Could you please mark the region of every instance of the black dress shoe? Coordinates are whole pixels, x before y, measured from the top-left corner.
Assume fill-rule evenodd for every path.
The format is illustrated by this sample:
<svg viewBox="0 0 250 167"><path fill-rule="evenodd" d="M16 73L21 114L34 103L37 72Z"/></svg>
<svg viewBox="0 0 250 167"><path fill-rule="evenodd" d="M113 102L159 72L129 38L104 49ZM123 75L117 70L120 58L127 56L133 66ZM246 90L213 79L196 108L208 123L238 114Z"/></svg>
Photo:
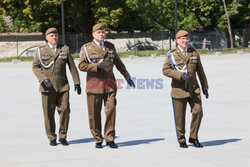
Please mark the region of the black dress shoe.
<svg viewBox="0 0 250 167"><path fill-rule="evenodd" d="M67 146L69 145L66 139L64 138L60 138L59 141L62 145Z"/></svg>
<svg viewBox="0 0 250 167"><path fill-rule="evenodd" d="M201 148L204 147L200 144L198 139L189 138L189 142L191 143L196 147Z"/></svg>
<svg viewBox="0 0 250 167"><path fill-rule="evenodd" d="M111 142L108 142L105 144L111 148L118 148L118 145L113 141L109 141Z"/></svg>
<svg viewBox="0 0 250 167"><path fill-rule="evenodd" d="M51 140L50 143L51 146L56 146L57 144L56 140Z"/></svg>
<svg viewBox="0 0 250 167"><path fill-rule="evenodd" d="M102 143L96 143L95 147L98 148L103 148Z"/></svg>
<svg viewBox="0 0 250 167"><path fill-rule="evenodd" d="M184 141L180 143L180 147L183 148L188 148L188 147L185 141Z"/></svg>

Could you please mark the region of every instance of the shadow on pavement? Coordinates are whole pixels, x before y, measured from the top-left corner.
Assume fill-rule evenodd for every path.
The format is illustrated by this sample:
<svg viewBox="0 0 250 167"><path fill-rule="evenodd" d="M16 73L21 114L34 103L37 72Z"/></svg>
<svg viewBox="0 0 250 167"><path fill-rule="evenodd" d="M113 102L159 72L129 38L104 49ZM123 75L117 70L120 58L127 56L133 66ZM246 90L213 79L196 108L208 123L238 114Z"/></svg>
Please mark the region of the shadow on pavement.
<svg viewBox="0 0 250 167"><path fill-rule="evenodd" d="M215 140L204 142L202 142L200 143L204 146L216 146L225 144L233 142L236 142L241 140L243 139L226 139L222 140Z"/></svg>
<svg viewBox="0 0 250 167"><path fill-rule="evenodd" d="M166 140L163 138L156 138L154 139L147 139L135 140L129 141L118 143L117 143L119 147L130 146L144 144L150 144L152 142L161 141L162 140Z"/></svg>
<svg viewBox="0 0 250 167"><path fill-rule="evenodd" d="M75 144L86 143L93 142L96 140L93 138L84 138L82 139L72 140L67 143L71 144Z"/></svg>
<svg viewBox="0 0 250 167"><path fill-rule="evenodd" d="M95 142L95 139L93 138L82 138L84 139L79 139L68 141L69 144L77 144L86 143ZM119 136L115 136L115 138L119 138Z"/></svg>

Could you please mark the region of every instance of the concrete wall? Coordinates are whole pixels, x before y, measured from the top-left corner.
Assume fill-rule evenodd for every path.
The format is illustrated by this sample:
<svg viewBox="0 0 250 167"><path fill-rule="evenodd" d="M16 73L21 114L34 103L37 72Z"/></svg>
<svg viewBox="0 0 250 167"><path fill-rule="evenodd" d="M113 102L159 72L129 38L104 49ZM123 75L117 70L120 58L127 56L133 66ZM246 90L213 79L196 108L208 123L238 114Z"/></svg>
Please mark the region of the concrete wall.
<svg viewBox="0 0 250 167"><path fill-rule="evenodd" d="M23 41L19 42L0 42L0 58L5 57L14 57L18 55L18 56L25 50L31 47L36 46L40 46L45 44L47 42L43 41ZM30 52L30 51L34 51L37 47L27 50L29 51L27 52L24 53L20 56L31 56L33 55L29 54Z"/></svg>
<svg viewBox="0 0 250 167"><path fill-rule="evenodd" d="M11 57L20 56L21 53L27 49L31 47L40 46L46 43L45 40L45 36L41 33L1 33L0 36L0 58L3 57ZM29 52L25 52L22 56L31 56L33 55L29 54L37 48L32 48L27 51Z"/></svg>

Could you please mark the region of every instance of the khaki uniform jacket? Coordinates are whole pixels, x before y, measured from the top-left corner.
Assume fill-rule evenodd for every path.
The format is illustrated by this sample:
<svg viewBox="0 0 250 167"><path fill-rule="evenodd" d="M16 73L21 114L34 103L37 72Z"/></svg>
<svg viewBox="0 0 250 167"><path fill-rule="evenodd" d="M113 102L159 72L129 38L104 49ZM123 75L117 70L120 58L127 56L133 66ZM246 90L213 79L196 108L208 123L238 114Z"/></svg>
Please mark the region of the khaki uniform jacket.
<svg viewBox="0 0 250 167"><path fill-rule="evenodd" d="M93 40L92 42L85 44L85 45L89 59L86 57L86 53L84 49L84 45L82 46L81 51L79 63L78 67L79 67L80 71L87 72L87 76L86 93L98 94L102 94L112 92L117 90L116 84L115 77L113 73L113 66L115 65L118 70L124 77L125 78L130 78L130 75L126 69L125 65L123 63L117 54L115 48L113 44L109 42L104 41L104 46L105 50L102 49L102 47L98 47L96 43ZM97 68L97 63L102 60L107 63L107 67L105 67L103 71L98 71Z"/></svg>
<svg viewBox="0 0 250 167"><path fill-rule="evenodd" d="M45 91L41 84L45 79L49 79L51 81L56 92L64 92L69 90L69 85L66 73L66 65L67 63L73 78L74 84L80 84L80 82L79 75L72 56L67 45L57 45L57 47L55 55L53 53L51 49L48 44L44 44L46 45L39 47L40 53L41 62L40 61L38 51L37 52L34 58L33 62L32 69L38 79L40 83L40 91L43 92L48 92L50 91ZM49 68L45 68L41 63L42 62L45 66L50 64L53 60L54 61L54 65L53 65Z"/></svg>
<svg viewBox="0 0 250 167"><path fill-rule="evenodd" d="M163 74L168 77L172 78L172 82L171 87L172 85L171 96L174 98L184 98L192 96L193 93L200 93L200 89L196 78L196 73L198 74L199 78L202 88L202 90L206 90L208 89L208 85L206 77L201 61L199 54L197 51L189 52L188 51L186 56L182 54L178 47L176 50L171 51L175 59L177 65L178 64L182 69L186 64L189 77L189 80L188 89L185 89L185 81L181 80L181 78L182 72L175 70L169 58L167 60L164 64L163 67Z"/></svg>

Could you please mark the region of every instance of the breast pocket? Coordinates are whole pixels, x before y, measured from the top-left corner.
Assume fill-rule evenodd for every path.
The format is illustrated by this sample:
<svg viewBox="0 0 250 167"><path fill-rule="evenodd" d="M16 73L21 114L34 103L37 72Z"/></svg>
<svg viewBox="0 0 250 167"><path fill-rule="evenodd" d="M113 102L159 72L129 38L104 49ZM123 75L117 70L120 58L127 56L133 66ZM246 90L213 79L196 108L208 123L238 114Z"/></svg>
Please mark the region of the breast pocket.
<svg viewBox="0 0 250 167"><path fill-rule="evenodd" d="M193 64L197 64L197 59L192 59L191 62Z"/></svg>
<svg viewBox="0 0 250 167"><path fill-rule="evenodd" d="M59 64L63 64L62 65L67 63L67 57L68 59L67 55L59 55L58 60L59 60Z"/></svg>
<svg viewBox="0 0 250 167"><path fill-rule="evenodd" d="M95 53L91 53L89 56L90 61L93 63L98 63L99 62L101 58L99 57L101 56Z"/></svg>
<svg viewBox="0 0 250 167"><path fill-rule="evenodd" d="M45 63L43 64L48 65L50 62L51 56L49 55L42 55L41 57L42 63Z"/></svg>
<svg viewBox="0 0 250 167"><path fill-rule="evenodd" d="M108 54L107 52L109 60L113 63L114 58L115 56L114 51L108 51Z"/></svg>
<svg viewBox="0 0 250 167"><path fill-rule="evenodd" d="M191 60L189 64L192 71L193 69L195 72L197 65L197 59L192 59L194 60Z"/></svg>

